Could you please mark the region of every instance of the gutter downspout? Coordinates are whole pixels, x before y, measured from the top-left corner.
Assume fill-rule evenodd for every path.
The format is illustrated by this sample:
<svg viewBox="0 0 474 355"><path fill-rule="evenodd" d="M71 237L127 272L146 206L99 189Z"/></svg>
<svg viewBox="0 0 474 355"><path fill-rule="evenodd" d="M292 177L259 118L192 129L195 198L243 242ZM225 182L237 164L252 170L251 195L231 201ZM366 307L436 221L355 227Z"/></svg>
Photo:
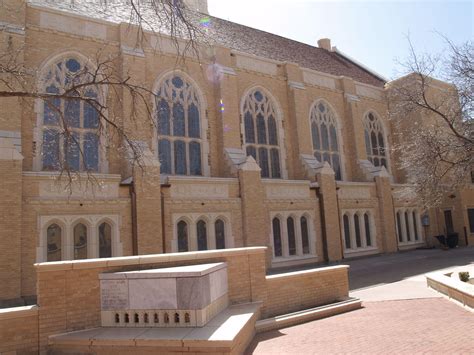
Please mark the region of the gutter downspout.
<svg viewBox="0 0 474 355"><path fill-rule="evenodd" d="M136 195L134 183L133 181L130 185L129 190L131 199L131 203L132 235L132 255L138 255L138 240L137 235L138 237L137 226L137 216Z"/></svg>

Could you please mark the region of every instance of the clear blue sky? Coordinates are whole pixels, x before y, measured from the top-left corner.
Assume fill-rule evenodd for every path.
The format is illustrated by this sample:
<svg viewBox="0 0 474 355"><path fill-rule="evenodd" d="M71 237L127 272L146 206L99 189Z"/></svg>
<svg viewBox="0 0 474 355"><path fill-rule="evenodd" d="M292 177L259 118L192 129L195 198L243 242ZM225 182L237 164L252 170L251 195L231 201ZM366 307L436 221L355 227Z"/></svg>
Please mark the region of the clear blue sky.
<svg viewBox="0 0 474 355"><path fill-rule="evenodd" d="M460 43L473 39L474 13L474 0L453 1L449 0L441 1L404 1L368 0L364 1L354 0L350 1L289 0L208 0L209 11L211 15L256 28L306 43L315 45L318 38L329 37L333 46L389 79L395 78L400 67L396 62L396 58L402 59L408 57L408 43L406 37L408 33L417 50L421 52L437 53L443 50L446 46L442 39L437 35L436 31L443 34L455 43Z"/></svg>

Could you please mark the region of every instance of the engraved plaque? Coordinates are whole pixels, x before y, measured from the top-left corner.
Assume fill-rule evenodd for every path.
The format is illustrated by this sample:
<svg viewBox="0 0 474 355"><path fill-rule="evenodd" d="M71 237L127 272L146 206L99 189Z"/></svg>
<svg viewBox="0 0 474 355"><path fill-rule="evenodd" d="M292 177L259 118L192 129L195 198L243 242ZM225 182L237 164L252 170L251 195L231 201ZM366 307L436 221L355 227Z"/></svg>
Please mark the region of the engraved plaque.
<svg viewBox="0 0 474 355"><path fill-rule="evenodd" d="M101 304L102 310L111 310L128 309L128 280L101 280Z"/></svg>

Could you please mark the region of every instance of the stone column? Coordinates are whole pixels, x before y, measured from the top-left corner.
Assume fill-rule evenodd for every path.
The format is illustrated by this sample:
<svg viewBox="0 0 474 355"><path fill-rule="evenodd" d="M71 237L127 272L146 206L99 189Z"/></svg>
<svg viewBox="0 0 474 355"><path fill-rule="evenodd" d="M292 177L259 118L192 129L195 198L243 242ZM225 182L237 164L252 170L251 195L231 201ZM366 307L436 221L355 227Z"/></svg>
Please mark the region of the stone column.
<svg viewBox="0 0 474 355"><path fill-rule="evenodd" d="M316 179L319 185L319 190L318 197L320 200L320 206L323 210L323 220L321 221L325 235L323 238L323 249L325 243L326 245L327 255L328 261L336 261L342 259L341 231L340 230L338 205L337 200L335 174L334 172L326 161L321 168L316 169Z"/></svg>
<svg viewBox="0 0 474 355"><path fill-rule="evenodd" d="M382 234L382 244L383 252L390 253L398 251L394 209L393 206L393 197L392 195L390 177L384 166L382 168L375 176L375 181L378 201L380 230ZM404 228L404 222L402 222L402 228ZM402 234L406 232L402 230Z"/></svg>
<svg viewBox="0 0 474 355"><path fill-rule="evenodd" d="M270 246L269 233L269 217L264 202L266 198L264 187L262 183L260 172L261 170L253 157L248 156L244 164L239 167L239 177L242 208L243 238L245 247L258 246ZM273 251L269 248L269 255L273 255Z"/></svg>
<svg viewBox="0 0 474 355"><path fill-rule="evenodd" d="M137 252L139 255L161 253L163 252L162 218L161 213L161 195L160 172L160 163L149 149L144 149L143 155L141 161L142 167L135 166L133 170L133 180L136 198L137 230Z"/></svg>
<svg viewBox="0 0 474 355"><path fill-rule="evenodd" d="M21 249L22 207L22 163L23 157L15 148L11 139L5 138L0 138L0 206L0 300L18 299L21 295ZM36 244L36 237L29 241Z"/></svg>

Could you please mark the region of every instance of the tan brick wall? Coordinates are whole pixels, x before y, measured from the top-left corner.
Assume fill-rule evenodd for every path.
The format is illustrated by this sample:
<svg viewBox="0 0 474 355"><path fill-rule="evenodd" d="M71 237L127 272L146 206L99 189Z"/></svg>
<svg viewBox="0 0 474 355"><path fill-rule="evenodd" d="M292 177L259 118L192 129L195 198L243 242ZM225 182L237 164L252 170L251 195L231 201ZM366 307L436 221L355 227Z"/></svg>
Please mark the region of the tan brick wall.
<svg viewBox="0 0 474 355"><path fill-rule="evenodd" d="M38 318L37 307L23 307L4 309L0 314L0 354L38 354Z"/></svg>
<svg viewBox="0 0 474 355"><path fill-rule="evenodd" d="M267 293L272 297L268 297L263 312L265 318L314 307L345 299L348 295L348 267L344 266L339 266L335 267L323 268L318 269L278 275L266 276Z"/></svg>

